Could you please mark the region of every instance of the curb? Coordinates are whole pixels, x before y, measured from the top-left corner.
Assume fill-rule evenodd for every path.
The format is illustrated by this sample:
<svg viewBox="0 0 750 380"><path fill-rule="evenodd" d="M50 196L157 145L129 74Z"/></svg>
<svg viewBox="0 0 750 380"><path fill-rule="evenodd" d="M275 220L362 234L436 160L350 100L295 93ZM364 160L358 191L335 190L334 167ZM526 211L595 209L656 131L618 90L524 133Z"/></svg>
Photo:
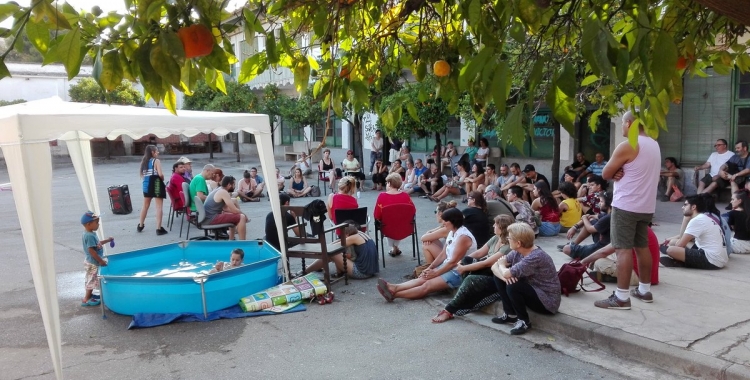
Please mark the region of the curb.
<svg viewBox="0 0 750 380"><path fill-rule="evenodd" d="M743 365L691 351L606 326L567 315L559 313L552 317L528 311L532 317L534 330L538 330L551 334L561 336L595 349L603 351L610 355L658 368L675 375L696 378L731 380L750 380L750 368ZM499 302L486 307L473 315L494 315L494 307L499 307ZM508 331L472 319L472 314L462 317L466 320L508 333ZM428 297L428 302L436 306L444 307L445 302L437 297Z"/></svg>

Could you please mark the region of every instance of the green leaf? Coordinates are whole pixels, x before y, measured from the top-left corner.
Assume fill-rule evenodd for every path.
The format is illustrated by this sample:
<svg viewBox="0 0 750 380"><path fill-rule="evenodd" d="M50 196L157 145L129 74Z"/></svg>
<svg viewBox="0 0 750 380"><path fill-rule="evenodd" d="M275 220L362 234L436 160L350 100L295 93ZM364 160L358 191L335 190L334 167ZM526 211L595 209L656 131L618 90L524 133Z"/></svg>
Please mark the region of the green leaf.
<svg viewBox="0 0 750 380"><path fill-rule="evenodd" d="M53 5L45 1L41 3L44 4L42 10L43 14L47 16L52 25L59 29L64 29L69 30L73 28L65 16Z"/></svg>
<svg viewBox="0 0 750 380"><path fill-rule="evenodd" d="M369 104L369 91L367 87L362 81L355 80L350 83L349 88L354 94L355 103L360 107L367 107ZM320 81L316 81L315 85L317 85ZM312 92L315 93L315 91Z"/></svg>
<svg viewBox="0 0 750 380"><path fill-rule="evenodd" d="M524 144L526 132L523 123L524 107L522 103L513 107L509 112L502 129L502 140L505 145L510 141L519 151L524 152Z"/></svg>
<svg viewBox="0 0 750 380"><path fill-rule="evenodd" d="M282 49L286 54L290 56L294 54L293 53L287 37L283 27L281 29L280 27L279 44L280 44Z"/></svg>
<svg viewBox="0 0 750 380"><path fill-rule="evenodd" d="M162 78L154 69L150 62L150 53L152 45L150 41L147 40L144 44L138 47L134 54L134 59L138 66L139 77L146 93L150 95L153 100L158 104L161 102L163 93Z"/></svg>
<svg viewBox="0 0 750 380"><path fill-rule="evenodd" d="M459 90L463 91L467 89L471 83L473 83L478 73L480 73L482 69L492 54L495 49L489 48L483 48L477 55L470 59L468 63L460 71L458 80L459 86Z"/></svg>
<svg viewBox="0 0 750 380"><path fill-rule="evenodd" d="M124 51L124 48L121 47L118 53L118 58L120 62L120 66L123 70L123 77L130 81L136 81L135 74L131 67L131 63L128 59Z"/></svg>
<svg viewBox="0 0 750 380"><path fill-rule="evenodd" d="M559 89L566 95L570 98L574 98L576 94L577 90L576 71L572 64L568 61L566 61L560 74L556 82Z"/></svg>
<svg viewBox="0 0 750 380"><path fill-rule="evenodd" d="M5 63L4 64L4 60L0 59L0 79L2 79L6 77L11 77L11 75Z"/></svg>
<svg viewBox="0 0 750 380"><path fill-rule="evenodd" d="M102 64L102 68L100 80L100 83L105 90L112 91L121 84L124 76L122 67L121 67L117 50L112 50L103 55L101 60Z"/></svg>
<svg viewBox="0 0 750 380"><path fill-rule="evenodd" d="M517 9L519 18L524 22L531 32L533 34L537 32L541 26L541 9L537 5L535 0L516 0L516 9Z"/></svg>
<svg viewBox="0 0 750 380"><path fill-rule="evenodd" d="M307 88L309 84L310 70L310 65L306 58L303 60L297 61L293 69L295 90L296 89L298 93L304 93Z"/></svg>
<svg viewBox="0 0 750 380"><path fill-rule="evenodd" d="M599 80L600 79L598 76L594 75L590 75L583 79L582 83L581 81L581 86L587 86Z"/></svg>
<svg viewBox="0 0 750 380"><path fill-rule="evenodd" d="M254 13L246 7L243 11L244 20L245 20L244 24L246 39L251 40L256 34L252 32L263 33L265 32L261 24L258 20Z"/></svg>
<svg viewBox="0 0 750 380"><path fill-rule="evenodd" d="M162 51L176 61L179 66L182 66L185 60L185 53L184 48L182 42L176 33L170 29L165 29L160 32L159 37L159 41L161 45Z"/></svg>
<svg viewBox="0 0 750 380"><path fill-rule="evenodd" d="M666 89L676 70L676 65L678 57L677 48L672 37L665 32L660 32L655 43L652 55L653 72L654 92L657 94Z"/></svg>
<svg viewBox="0 0 750 380"><path fill-rule="evenodd" d="M29 21L26 25L25 30L28 38L31 43L40 53L45 54L49 48L50 40L50 32L46 25L29 20Z"/></svg>
<svg viewBox="0 0 750 380"><path fill-rule="evenodd" d="M83 58L81 54L81 33L79 28L76 28L66 33L57 48L57 55L62 61L68 75L68 79L70 80L77 76L80 69L80 65Z"/></svg>
<svg viewBox="0 0 750 380"><path fill-rule="evenodd" d="M479 24L481 17L481 0L470 0L468 6L468 20L471 27L474 28Z"/></svg>
<svg viewBox="0 0 750 380"><path fill-rule="evenodd" d="M311 55L307 55L306 57L307 57L309 63L312 70L320 70L320 66L316 59Z"/></svg>
<svg viewBox="0 0 750 380"><path fill-rule="evenodd" d="M165 95L164 96L164 105L166 109L170 111L173 115L177 116L177 105L176 96L172 88L170 86L166 91Z"/></svg>
<svg viewBox="0 0 750 380"><path fill-rule="evenodd" d="M601 116L604 110L600 108L600 109L595 110L590 116L588 121L589 127L592 132L596 132L599 123L599 119Z"/></svg>
<svg viewBox="0 0 750 380"><path fill-rule="evenodd" d="M630 61L630 54L627 48L618 48L617 59L616 75L621 85L627 84L627 78L629 69Z"/></svg>
<svg viewBox="0 0 750 380"><path fill-rule="evenodd" d="M494 102L498 110L501 114L505 114L506 110L506 101L510 93L512 81L512 75L507 61L501 61L498 65L493 78L493 82L492 86L493 90L493 96Z"/></svg>
<svg viewBox="0 0 750 380"><path fill-rule="evenodd" d="M193 66L193 62L187 59L181 68L181 79L182 91L188 96L192 96L193 92L192 90L196 87L199 76L197 69Z"/></svg>
<svg viewBox="0 0 750 380"><path fill-rule="evenodd" d="M528 82L529 98L529 108L532 108L535 96L535 92L538 85L541 81L543 73L544 66L546 65L546 59L540 57L535 63L533 67L529 76Z"/></svg>
<svg viewBox="0 0 750 380"><path fill-rule="evenodd" d="M598 36L601 28L600 21L596 18L596 14L592 12L587 18L584 24L581 40L581 51L584 58L588 64L589 64L594 75L600 76L601 71L596 63L594 51L594 41Z"/></svg>
<svg viewBox="0 0 750 380"><path fill-rule="evenodd" d="M275 64L279 62L279 56L276 49L276 42L273 30L267 34L265 39L266 41L266 52L268 59L269 64Z"/></svg>
<svg viewBox="0 0 750 380"><path fill-rule="evenodd" d="M523 24L514 19L511 26L509 33L512 39L513 39L520 44L526 44L525 38L526 40L526 32L525 28Z"/></svg>
<svg viewBox="0 0 750 380"><path fill-rule="evenodd" d="M101 74L103 69L102 56L102 49L100 46L97 50L94 60L94 64L92 70L92 76L98 85L103 88L101 81Z"/></svg>
<svg viewBox="0 0 750 380"><path fill-rule="evenodd" d="M225 73L230 74L230 67L226 52L217 44L214 44L212 51L209 55L203 58L208 62L211 67L217 70Z"/></svg>
<svg viewBox="0 0 750 380"><path fill-rule="evenodd" d="M423 81L427 73L427 66L425 60L421 60L417 63L415 73L415 77L419 82Z"/></svg>
<svg viewBox="0 0 750 380"><path fill-rule="evenodd" d="M315 34L320 37L324 37L326 30L329 24L328 17L328 13L326 7L320 7L315 14L313 21L313 30Z"/></svg>
<svg viewBox="0 0 750 380"><path fill-rule="evenodd" d="M15 3L11 2L3 4L0 4L0 22L4 21L6 19L17 11L19 10L19 5Z"/></svg>
<svg viewBox="0 0 750 380"><path fill-rule="evenodd" d="M421 122L420 121L417 109L414 103L410 102L406 104L407 111L410 116L414 121L419 122Z"/></svg>
<svg viewBox="0 0 750 380"><path fill-rule="evenodd" d="M617 80L617 76L607 54L609 46L608 37L609 32L604 28L599 28L599 32L594 39L592 48L593 52L594 64L598 67L601 72L613 80Z"/></svg>
<svg viewBox="0 0 750 380"><path fill-rule="evenodd" d="M628 133L628 140L631 146L634 148L637 146L638 141L638 137L640 133L639 128L641 121L639 118L635 118L637 119L633 122L629 128Z"/></svg>
<svg viewBox="0 0 750 380"><path fill-rule="evenodd" d="M180 67L175 60L164 51L162 44L156 43L150 48L150 64L157 73L172 86L180 89L180 75L181 77Z"/></svg>
<svg viewBox="0 0 750 380"><path fill-rule="evenodd" d="M226 84L224 78L224 77L221 73L217 72L215 78L214 84L217 90L223 93L223 94L227 94Z"/></svg>
<svg viewBox="0 0 750 380"><path fill-rule="evenodd" d="M546 96L546 104L550 107L555 120L561 123L566 130L573 136L575 132L575 126L576 112L575 101L573 97L571 97L559 87L559 83L557 81L553 81L552 85Z"/></svg>
<svg viewBox="0 0 750 380"><path fill-rule="evenodd" d="M243 84L248 82L255 78L258 75L264 72L268 66L264 53L258 53L245 60L242 65L238 78L239 83Z"/></svg>

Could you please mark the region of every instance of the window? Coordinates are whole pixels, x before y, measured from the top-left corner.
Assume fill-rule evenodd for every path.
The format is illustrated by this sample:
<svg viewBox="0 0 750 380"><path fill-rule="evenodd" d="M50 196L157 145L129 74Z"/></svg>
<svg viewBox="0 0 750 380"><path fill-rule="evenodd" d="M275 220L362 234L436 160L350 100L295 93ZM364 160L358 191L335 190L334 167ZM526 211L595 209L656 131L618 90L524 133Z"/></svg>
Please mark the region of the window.
<svg viewBox="0 0 750 380"><path fill-rule="evenodd" d="M305 141L304 134L304 128L300 127L293 123L281 119L281 125L282 145L291 145L293 141Z"/></svg>
<svg viewBox="0 0 750 380"><path fill-rule="evenodd" d="M509 143L505 150L505 156L512 157L519 157L542 158L548 159L552 158L553 150L554 128L554 121L549 110L540 110L533 118L533 131L534 135L532 139L526 136L523 145L523 151L519 151L515 146ZM499 146L496 136L494 141L490 141L490 146Z"/></svg>
<svg viewBox="0 0 750 380"><path fill-rule="evenodd" d="M414 135L409 139L410 150L413 152L432 152L435 145L436 145L436 141L434 132L430 132L429 135L422 137ZM456 146L460 145L460 120L454 117L451 117L448 122L445 134L441 134L442 141L440 146L445 146L448 141L453 141Z"/></svg>
<svg viewBox="0 0 750 380"><path fill-rule="evenodd" d="M245 132L243 130L243 143L248 144L254 144L256 143L255 139L255 135L251 133Z"/></svg>
<svg viewBox="0 0 750 380"><path fill-rule="evenodd" d="M336 117L331 117L331 127L328 133L325 137L325 145L329 147L342 147L342 120ZM326 128L326 119L324 118L321 122L314 127L314 136L313 140L318 141L323 139Z"/></svg>
<svg viewBox="0 0 750 380"><path fill-rule="evenodd" d="M743 74L738 72L737 90L736 97L737 100L750 100L750 72Z"/></svg>

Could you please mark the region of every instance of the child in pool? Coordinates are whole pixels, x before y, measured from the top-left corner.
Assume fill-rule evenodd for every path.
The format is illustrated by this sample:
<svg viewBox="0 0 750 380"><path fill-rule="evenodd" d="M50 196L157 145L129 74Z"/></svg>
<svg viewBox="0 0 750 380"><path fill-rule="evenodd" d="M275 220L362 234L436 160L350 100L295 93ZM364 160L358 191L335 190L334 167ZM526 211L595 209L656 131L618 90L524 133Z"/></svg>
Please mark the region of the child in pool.
<svg viewBox="0 0 750 380"><path fill-rule="evenodd" d="M238 267L243 265L244 256L244 252L241 248L237 248L231 251L230 262L217 262L214 268L208 273L214 273L229 269Z"/></svg>

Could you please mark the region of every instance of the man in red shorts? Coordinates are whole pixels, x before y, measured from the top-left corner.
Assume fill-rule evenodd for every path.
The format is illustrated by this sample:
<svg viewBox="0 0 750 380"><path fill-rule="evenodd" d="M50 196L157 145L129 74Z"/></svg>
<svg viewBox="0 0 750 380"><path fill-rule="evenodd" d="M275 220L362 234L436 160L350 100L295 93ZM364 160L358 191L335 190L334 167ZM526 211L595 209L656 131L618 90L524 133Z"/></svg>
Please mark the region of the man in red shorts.
<svg viewBox="0 0 750 380"><path fill-rule="evenodd" d="M229 240L234 240L235 232L239 235L239 240L246 240L246 225L249 219L237 206L231 198L231 194L234 190L235 184L235 178L231 176L226 176L222 179L221 186L210 193L206 198L204 206L206 214L206 220L205 224L225 224L227 223L234 224L237 228L230 228L229 235Z"/></svg>

